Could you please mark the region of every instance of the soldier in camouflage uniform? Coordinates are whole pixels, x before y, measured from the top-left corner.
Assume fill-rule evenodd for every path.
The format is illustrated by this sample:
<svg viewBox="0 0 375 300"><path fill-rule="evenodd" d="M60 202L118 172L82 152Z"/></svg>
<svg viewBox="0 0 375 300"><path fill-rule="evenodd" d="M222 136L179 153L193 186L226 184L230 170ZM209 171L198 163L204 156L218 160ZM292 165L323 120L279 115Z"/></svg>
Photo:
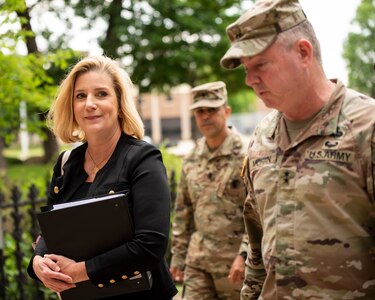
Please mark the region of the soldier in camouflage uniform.
<svg viewBox="0 0 375 300"><path fill-rule="evenodd" d="M345 299L375 299L375 208L374 189L375 167L375 100L345 87L340 81L327 79L322 66L319 45L313 30L298 1L274 0L262 0L227 28L227 33L232 45L220 62L224 68L234 68L242 64L246 71L246 82L268 107L276 109L260 122L251 139L243 174L248 193L245 203L244 214L246 226L249 236L249 245L244 284L240 299L324 299L328 300Z"/></svg>
<svg viewBox="0 0 375 300"><path fill-rule="evenodd" d="M181 177L175 207L173 227L171 273L175 280L183 280L183 298L188 300L239 299L244 274L247 243L247 236L244 231L243 212L243 206L245 198L245 187L240 174L245 153L241 137L238 133L228 127L226 122L230 114L231 110L227 103L227 93L225 83L220 81L198 86L192 89L193 103L190 108L193 112L198 128L203 136L197 143L194 149L183 161Z"/></svg>

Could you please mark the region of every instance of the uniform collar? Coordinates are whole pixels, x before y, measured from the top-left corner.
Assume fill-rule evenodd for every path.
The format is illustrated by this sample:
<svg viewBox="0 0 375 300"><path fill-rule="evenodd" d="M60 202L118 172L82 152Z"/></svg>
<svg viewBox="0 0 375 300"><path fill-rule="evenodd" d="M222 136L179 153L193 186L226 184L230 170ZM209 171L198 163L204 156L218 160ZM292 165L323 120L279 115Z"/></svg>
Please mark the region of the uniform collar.
<svg viewBox="0 0 375 300"><path fill-rule="evenodd" d="M223 142L215 151L211 152L208 148L206 143L206 139L203 137L197 141L196 155L203 156L211 159L218 156L224 156L228 155L237 154L241 152L243 144L239 135L234 127L230 127L230 132Z"/></svg>
<svg viewBox="0 0 375 300"><path fill-rule="evenodd" d="M335 134L337 130L338 123L339 113L343 104L346 88L342 82L338 80L330 80L336 84L335 88L329 100L321 110L315 117L312 122L310 127L304 130L304 132L299 135L293 145L311 136L322 135L328 135ZM266 118L270 119L269 120L268 127L264 129L266 137L270 139L274 139L278 130L280 129L280 120L282 116L282 113L276 111L272 111Z"/></svg>

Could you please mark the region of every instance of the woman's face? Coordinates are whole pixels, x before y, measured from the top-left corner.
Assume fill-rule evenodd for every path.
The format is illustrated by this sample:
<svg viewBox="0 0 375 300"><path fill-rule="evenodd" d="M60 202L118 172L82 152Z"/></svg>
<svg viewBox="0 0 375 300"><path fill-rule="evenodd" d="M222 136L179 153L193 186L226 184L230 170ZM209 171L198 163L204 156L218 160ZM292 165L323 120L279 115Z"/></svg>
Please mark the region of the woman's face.
<svg viewBox="0 0 375 300"><path fill-rule="evenodd" d="M78 76L75 83L73 105L75 119L79 126L85 133L87 137L98 135L98 136L107 137L112 133L120 129L120 126L118 118L119 114L119 107L117 98L111 77L106 72L90 71L91 72L84 73Z"/></svg>

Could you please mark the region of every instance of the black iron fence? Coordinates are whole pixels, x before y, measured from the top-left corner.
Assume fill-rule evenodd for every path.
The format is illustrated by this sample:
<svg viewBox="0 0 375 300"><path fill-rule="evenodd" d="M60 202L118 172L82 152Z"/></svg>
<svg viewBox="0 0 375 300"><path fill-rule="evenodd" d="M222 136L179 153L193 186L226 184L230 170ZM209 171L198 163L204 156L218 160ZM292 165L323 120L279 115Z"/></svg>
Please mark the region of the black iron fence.
<svg viewBox="0 0 375 300"><path fill-rule="evenodd" d="M56 295L47 289L40 283L29 278L26 271L29 260L32 254L32 244L40 232L36 214L40 210L40 206L46 204L46 199L41 197L37 188L32 184L23 196L21 190L16 186L12 188L9 194L0 193L0 300L53 300L57 299ZM173 170L169 175L169 183L171 192L172 206L173 208L176 191L176 182L175 173ZM167 262L171 259L169 250L166 255Z"/></svg>
<svg viewBox="0 0 375 300"><path fill-rule="evenodd" d="M17 187L13 187L9 196L0 192L0 299L8 300L13 300L18 299L22 300L29 299L36 300L47 299L56 299L51 293L44 292L42 286L39 282L31 280L26 273L27 263L31 256L32 252L32 243L39 233L39 229L35 213L39 210L39 206L47 200L39 197L39 190L32 184L28 190L26 197L23 197L21 190ZM51 298L47 295L51 294Z"/></svg>

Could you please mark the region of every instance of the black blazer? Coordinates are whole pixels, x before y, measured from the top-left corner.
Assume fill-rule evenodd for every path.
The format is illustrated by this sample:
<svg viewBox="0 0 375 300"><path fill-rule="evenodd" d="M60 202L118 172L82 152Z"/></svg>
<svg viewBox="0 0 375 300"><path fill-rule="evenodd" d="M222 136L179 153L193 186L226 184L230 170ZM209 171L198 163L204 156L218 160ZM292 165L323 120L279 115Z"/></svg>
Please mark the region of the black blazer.
<svg viewBox="0 0 375 300"><path fill-rule="evenodd" d="M99 284L110 285L111 278L120 281L123 275L130 277L137 271L141 272L151 270L153 277L153 288L149 291L139 292L109 299L170 299L178 292L172 280L164 257L168 243L170 223L170 193L167 176L160 152L157 148L143 141L135 139L129 136L122 134L114 151L108 162L98 173L88 192L87 197L102 195L114 192L130 191L130 208L133 216L134 228L134 238L130 241L115 249L86 261L86 268L90 279L95 285ZM48 193L48 204L53 204L73 201L72 197L88 176L83 168L84 155L87 148L87 142L73 150L64 166L64 175L61 177L61 167L62 153L58 158L54 171ZM32 267L32 260L35 255L45 255L48 251L42 238L36 248L27 271L31 277L37 279Z"/></svg>

